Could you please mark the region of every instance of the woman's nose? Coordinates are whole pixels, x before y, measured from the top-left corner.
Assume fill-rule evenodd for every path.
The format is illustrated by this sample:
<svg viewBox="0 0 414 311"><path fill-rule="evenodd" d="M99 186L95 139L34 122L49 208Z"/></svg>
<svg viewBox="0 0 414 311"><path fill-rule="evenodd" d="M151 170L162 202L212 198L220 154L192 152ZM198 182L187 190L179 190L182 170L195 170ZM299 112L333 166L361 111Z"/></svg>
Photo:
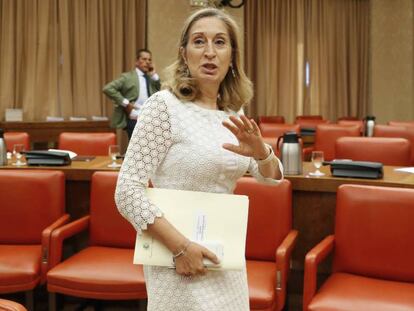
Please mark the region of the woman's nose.
<svg viewBox="0 0 414 311"><path fill-rule="evenodd" d="M216 54L214 47L212 42L208 42L206 46L205 51L204 53L207 58L211 58L215 56Z"/></svg>

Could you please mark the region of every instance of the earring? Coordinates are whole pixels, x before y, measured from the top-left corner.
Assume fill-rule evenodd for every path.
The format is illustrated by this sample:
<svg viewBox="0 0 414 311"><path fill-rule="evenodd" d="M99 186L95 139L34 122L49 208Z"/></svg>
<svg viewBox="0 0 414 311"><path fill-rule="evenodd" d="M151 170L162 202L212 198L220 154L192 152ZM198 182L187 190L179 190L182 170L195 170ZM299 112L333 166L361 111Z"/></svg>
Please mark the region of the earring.
<svg viewBox="0 0 414 311"><path fill-rule="evenodd" d="M233 64L230 65L230 66L233 78L236 78L236 74L233 67Z"/></svg>

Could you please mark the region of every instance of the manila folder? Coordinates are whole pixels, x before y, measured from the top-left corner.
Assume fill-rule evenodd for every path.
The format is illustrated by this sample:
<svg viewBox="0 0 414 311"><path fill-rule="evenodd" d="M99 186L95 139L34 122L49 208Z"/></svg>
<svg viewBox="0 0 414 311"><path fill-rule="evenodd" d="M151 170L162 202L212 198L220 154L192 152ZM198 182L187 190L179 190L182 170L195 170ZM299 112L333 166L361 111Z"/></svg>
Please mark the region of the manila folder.
<svg viewBox="0 0 414 311"><path fill-rule="evenodd" d="M146 192L149 199L162 210L164 217L188 238L205 246L214 252L208 245L219 245L221 254L217 254L220 259L220 266L212 266L212 269L232 269L236 270L245 268L245 249L248 214L248 197L243 195L224 194L154 188L148 188ZM148 265L173 267L172 253L160 242L152 237L144 230L141 235L137 235L134 256L134 263Z"/></svg>

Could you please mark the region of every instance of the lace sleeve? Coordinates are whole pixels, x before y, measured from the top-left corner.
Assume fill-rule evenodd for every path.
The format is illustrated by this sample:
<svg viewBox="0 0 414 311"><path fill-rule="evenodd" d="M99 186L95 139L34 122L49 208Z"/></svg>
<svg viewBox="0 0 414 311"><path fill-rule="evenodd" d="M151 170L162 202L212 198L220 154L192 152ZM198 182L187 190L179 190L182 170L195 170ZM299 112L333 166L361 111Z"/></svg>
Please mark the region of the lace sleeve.
<svg viewBox="0 0 414 311"><path fill-rule="evenodd" d="M162 217L162 212L159 208L149 201L145 194L145 190L152 175L156 170L158 166L164 158L171 144L171 125L167 105L161 95L157 94L151 97L144 105L142 109L128 147L124 161L119 174L115 195L115 201L119 211L135 228L139 234L143 230L147 229L147 225L153 223L156 217Z"/></svg>
<svg viewBox="0 0 414 311"><path fill-rule="evenodd" d="M276 158L279 164L279 169L281 173L282 177L279 180L271 178L267 178L261 175L260 171L259 170L257 162L252 158L251 157L248 170L253 177L260 182L273 184L278 183L284 178L283 173L283 166L281 162L278 158ZM269 147L267 148L271 148L271 146L267 144L265 145Z"/></svg>

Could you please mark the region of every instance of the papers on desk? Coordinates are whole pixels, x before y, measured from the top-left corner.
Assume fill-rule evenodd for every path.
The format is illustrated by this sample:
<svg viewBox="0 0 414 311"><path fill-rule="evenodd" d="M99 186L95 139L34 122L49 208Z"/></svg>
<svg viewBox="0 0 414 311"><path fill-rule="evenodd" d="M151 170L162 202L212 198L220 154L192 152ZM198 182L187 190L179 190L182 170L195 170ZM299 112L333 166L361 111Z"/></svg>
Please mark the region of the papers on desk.
<svg viewBox="0 0 414 311"><path fill-rule="evenodd" d="M46 119L47 122L60 122L65 120L63 119L65 118L61 117L47 116Z"/></svg>
<svg viewBox="0 0 414 311"><path fill-rule="evenodd" d="M69 116L69 121L87 121L87 118L85 117L81 117L71 116L70 118Z"/></svg>
<svg viewBox="0 0 414 311"><path fill-rule="evenodd" d="M414 173L414 167L406 167L402 168L394 169L394 171L399 172L401 172Z"/></svg>
<svg viewBox="0 0 414 311"><path fill-rule="evenodd" d="M188 238L204 246L214 252L220 259L220 266L209 265L205 262L210 269L242 269L245 265L245 248L247 228L248 208L248 197L243 195L221 194L167 189L149 188L147 194L150 200L162 210L166 219ZM137 235L134 257L134 264L140 264L173 267L172 253L161 243L151 237L147 232L143 231L142 235Z"/></svg>
<svg viewBox="0 0 414 311"><path fill-rule="evenodd" d="M14 121L23 121L23 114L22 109L17 109L7 108L5 111L5 121L11 122Z"/></svg>
<svg viewBox="0 0 414 311"><path fill-rule="evenodd" d="M48 151L57 152L64 152L69 154L70 159L72 159L78 155L75 152L67 150L57 149L48 149Z"/></svg>
<svg viewBox="0 0 414 311"><path fill-rule="evenodd" d="M92 121L105 121L109 120L108 117L104 116L93 116L91 117Z"/></svg>

